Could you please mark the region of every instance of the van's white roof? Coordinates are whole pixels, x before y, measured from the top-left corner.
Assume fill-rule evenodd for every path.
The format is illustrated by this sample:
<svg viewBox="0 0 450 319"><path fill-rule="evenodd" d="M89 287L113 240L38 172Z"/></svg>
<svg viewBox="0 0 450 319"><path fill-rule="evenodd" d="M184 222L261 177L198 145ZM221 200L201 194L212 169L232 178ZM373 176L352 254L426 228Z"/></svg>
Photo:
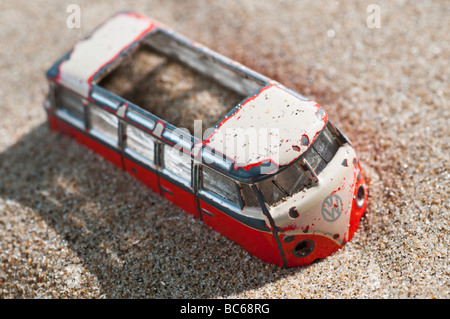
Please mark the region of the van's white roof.
<svg viewBox="0 0 450 319"><path fill-rule="evenodd" d="M326 115L321 106L312 101L302 99L277 84L273 84L263 88L255 95L247 99L238 110L222 121L217 129L203 142L209 147L220 151L235 163L235 168L249 169L264 162L269 162L278 167L287 165L299 157L305 152L325 126L327 121Z"/></svg>

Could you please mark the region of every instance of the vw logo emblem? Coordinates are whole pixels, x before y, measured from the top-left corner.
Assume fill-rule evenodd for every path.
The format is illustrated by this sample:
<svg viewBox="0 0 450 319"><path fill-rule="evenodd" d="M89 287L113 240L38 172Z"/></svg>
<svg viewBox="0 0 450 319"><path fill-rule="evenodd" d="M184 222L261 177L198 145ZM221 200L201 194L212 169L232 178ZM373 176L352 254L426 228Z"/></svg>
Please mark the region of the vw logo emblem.
<svg viewBox="0 0 450 319"><path fill-rule="evenodd" d="M333 222L337 220L340 216L343 210L343 206L342 199L338 196L339 195L333 194L325 198L325 199L322 204L322 215L325 220L329 222Z"/></svg>

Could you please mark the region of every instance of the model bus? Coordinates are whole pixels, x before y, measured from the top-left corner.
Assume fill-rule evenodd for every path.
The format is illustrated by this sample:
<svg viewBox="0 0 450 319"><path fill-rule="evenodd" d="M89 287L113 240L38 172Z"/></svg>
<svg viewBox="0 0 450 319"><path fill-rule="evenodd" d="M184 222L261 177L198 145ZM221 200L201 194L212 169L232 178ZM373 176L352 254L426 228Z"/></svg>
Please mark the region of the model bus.
<svg viewBox="0 0 450 319"><path fill-rule="evenodd" d="M303 266L334 253L353 237L366 208L367 190L360 166L352 144L328 118L327 114L321 106L275 81L184 37L158 22L132 12L119 12L104 22L90 35L78 43L48 70L49 93L45 104L50 128L72 137L102 156L213 229L232 240L263 261L286 267ZM190 130L195 119L209 128L193 135ZM260 141L271 139L267 145Z"/></svg>

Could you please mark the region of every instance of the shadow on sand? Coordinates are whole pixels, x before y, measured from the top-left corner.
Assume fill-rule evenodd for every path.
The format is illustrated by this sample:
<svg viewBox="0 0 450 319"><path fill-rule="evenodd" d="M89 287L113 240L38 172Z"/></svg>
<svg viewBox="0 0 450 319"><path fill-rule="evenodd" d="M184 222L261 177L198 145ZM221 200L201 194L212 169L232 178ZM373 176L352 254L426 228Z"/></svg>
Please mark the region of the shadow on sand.
<svg viewBox="0 0 450 319"><path fill-rule="evenodd" d="M98 279L102 295L108 298L207 298L232 296L241 292L257 288L304 269L283 269L263 262L252 256L233 242L216 233L201 222L193 218L144 186L128 174L76 142L57 133L52 133L44 123L34 129L15 144L0 154L0 196L17 202L37 212L58 235L65 240L70 249L77 254L86 269Z"/></svg>

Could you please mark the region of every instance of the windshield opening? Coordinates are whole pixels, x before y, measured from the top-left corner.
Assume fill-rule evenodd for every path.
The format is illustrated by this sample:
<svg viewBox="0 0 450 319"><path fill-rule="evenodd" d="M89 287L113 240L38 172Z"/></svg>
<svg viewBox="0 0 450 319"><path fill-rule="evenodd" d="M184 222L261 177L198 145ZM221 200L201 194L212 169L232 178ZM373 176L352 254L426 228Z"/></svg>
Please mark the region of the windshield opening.
<svg viewBox="0 0 450 319"><path fill-rule="evenodd" d="M336 131L330 121L316 140L308 150L302 155L300 159L278 173L271 177L258 183L258 186L265 200L269 205L274 206L282 201L295 194L318 183L318 176L332 159L342 144L336 136Z"/></svg>
<svg viewBox="0 0 450 319"><path fill-rule="evenodd" d="M337 137L337 132L332 123L328 122L326 126L317 139L312 145L316 152L328 163L329 163L337 152L341 145L340 141Z"/></svg>

